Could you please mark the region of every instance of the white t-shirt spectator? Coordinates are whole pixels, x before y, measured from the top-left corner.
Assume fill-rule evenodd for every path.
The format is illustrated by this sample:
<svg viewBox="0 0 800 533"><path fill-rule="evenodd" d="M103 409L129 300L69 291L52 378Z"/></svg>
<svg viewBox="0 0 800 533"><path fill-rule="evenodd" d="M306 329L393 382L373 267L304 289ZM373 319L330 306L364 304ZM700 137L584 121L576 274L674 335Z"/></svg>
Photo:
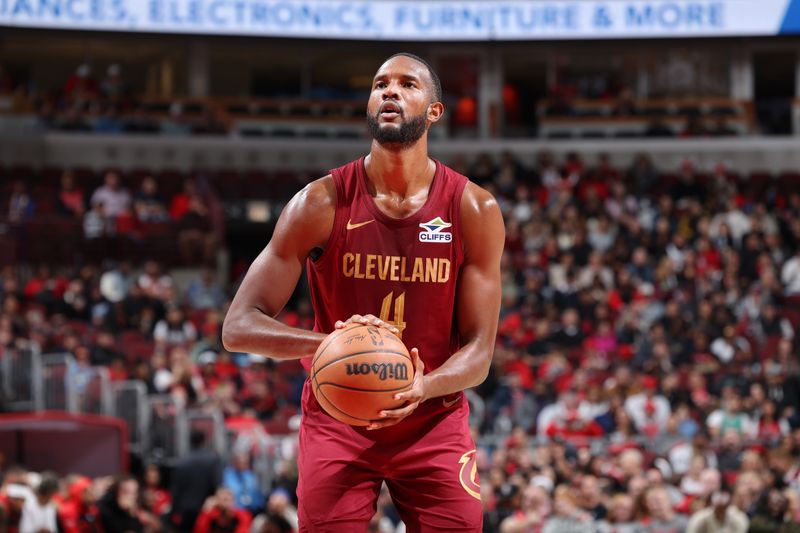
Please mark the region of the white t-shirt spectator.
<svg viewBox="0 0 800 533"><path fill-rule="evenodd" d="M781 280L785 287L785 295L790 296L800 296L800 254L797 254L785 262L781 271Z"/></svg>
<svg viewBox="0 0 800 533"><path fill-rule="evenodd" d="M720 226L724 223L729 227L731 235L736 242L740 242L744 235L750 232L752 225L749 217L737 208L733 208L727 212L718 214L713 217L709 225L709 235L713 238L720 236Z"/></svg>
<svg viewBox="0 0 800 533"><path fill-rule="evenodd" d="M195 341L197 337L197 331L191 321L185 320L180 328L170 328L166 320L160 320L155 326L153 335L156 342L170 344L182 344Z"/></svg>
<svg viewBox="0 0 800 533"><path fill-rule="evenodd" d="M707 532L722 533L746 533L749 526L749 520L746 514L741 511L733 505L729 505L726 510L722 522L718 521L712 506L698 511L692 515L687 526L686 533L703 533Z"/></svg>
<svg viewBox="0 0 800 533"><path fill-rule="evenodd" d="M168 296L171 291L174 284L171 277L167 275L152 276L145 273L138 278L138 285L140 286L147 296L163 300Z"/></svg>
<svg viewBox="0 0 800 533"><path fill-rule="evenodd" d="M33 491L26 487L19 486L19 490L24 491L24 501L22 513L19 526L19 533L38 533L44 529L53 533L57 533L56 510L55 503L51 500L44 506L40 504L38 499Z"/></svg>
<svg viewBox="0 0 800 533"><path fill-rule="evenodd" d="M94 205L98 203L102 203L105 209L106 216L110 218L115 218L130 208L132 200L130 195L127 189L121 188L114 190L106 186L100 186L93 194L91 198L91 204Z"/></svg>
<svg viewBox="0 0 800 533"><path fill-rule="evenodd" d="M663 396L659 395L655 395L649 399L645 393L639 393L633 395L626 399L624 406L625 409L633 421L638 430L643 431L647 429L657 429L659 433L663 432L671 413L669 401Z"/></svg>

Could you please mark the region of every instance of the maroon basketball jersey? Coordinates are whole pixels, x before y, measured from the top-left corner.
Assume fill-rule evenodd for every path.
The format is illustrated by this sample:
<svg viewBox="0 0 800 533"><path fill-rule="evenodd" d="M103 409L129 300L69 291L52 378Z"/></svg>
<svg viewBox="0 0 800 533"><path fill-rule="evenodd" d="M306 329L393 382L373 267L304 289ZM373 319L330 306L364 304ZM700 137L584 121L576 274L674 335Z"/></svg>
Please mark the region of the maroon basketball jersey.
<svg viewBox="0 0 800 533"><path fill-rule="evenodd" d="M421 209L408 218L396 219L388 216L379 210L368 191L363 158L333 170L332 175L336 187L337 203L333 229L324 253L315 261L308 260L308 277L315 316L315 330L327 333L333 331L336 320L345 320L355 314L372 314L397 327L403 341L409 349L417 347L428 372L438 367L459 347L455 308L457 278L463 259L463 246L459 224L460 202L467 178L438 162L427 200ZM311 358L305 358L302 363L309 369Z"/></svg>

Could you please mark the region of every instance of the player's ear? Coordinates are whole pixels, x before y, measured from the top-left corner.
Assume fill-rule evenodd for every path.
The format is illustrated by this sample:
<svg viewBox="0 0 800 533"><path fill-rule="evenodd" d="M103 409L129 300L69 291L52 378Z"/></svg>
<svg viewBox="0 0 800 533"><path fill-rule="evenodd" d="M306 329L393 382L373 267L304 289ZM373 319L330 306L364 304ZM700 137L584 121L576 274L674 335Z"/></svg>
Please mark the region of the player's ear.
<svg viewBox="0 0 800 533"><path fill-rule="evenodd" d="M439 102L434 102L429 105L427 111L427 118L430 123L435 123L439 121L442 117L444 113L444 107L443 103Z"/></svg>

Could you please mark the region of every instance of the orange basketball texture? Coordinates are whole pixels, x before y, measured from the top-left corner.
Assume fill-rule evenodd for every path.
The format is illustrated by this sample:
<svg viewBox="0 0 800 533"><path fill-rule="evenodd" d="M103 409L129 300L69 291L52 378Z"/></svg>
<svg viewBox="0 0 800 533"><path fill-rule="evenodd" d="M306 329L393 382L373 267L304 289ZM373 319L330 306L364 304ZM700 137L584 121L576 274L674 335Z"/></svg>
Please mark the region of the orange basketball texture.
<svg viewBox="0 0 800 533"><path fill-rule="evenodd" d="M351 425L364 426L377 419L381 410L397 408L405 402L392 398L396 393L408 390L412 385L414 369L408 350L399 338L386 329L358 324L351 324L328 335L320 345L314 357L311 368L311 378L312 390L323 409L335 419Z"/></svg>

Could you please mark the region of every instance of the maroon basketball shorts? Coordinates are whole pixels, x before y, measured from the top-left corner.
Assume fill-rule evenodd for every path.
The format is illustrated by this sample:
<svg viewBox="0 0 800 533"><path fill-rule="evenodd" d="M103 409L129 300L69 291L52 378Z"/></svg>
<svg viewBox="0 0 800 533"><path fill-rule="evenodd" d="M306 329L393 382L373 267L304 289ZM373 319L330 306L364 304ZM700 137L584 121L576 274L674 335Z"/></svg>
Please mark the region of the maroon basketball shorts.
<svg viewBox="0 0 800 533"><path fill-rule="evenodd" d="M313 395L307 380L303 393L303 416L299 437L299 459L298 510L301 532L366 532L370 520L376 511L376 504L382 482L386 482L395 505L409 533L443 531L480 532L482 528L482 510L474 444L468 429L468 404L462 394L425 401L413 414L398 425L374 431L368 431L338 422L323 412Z"/></svg>

